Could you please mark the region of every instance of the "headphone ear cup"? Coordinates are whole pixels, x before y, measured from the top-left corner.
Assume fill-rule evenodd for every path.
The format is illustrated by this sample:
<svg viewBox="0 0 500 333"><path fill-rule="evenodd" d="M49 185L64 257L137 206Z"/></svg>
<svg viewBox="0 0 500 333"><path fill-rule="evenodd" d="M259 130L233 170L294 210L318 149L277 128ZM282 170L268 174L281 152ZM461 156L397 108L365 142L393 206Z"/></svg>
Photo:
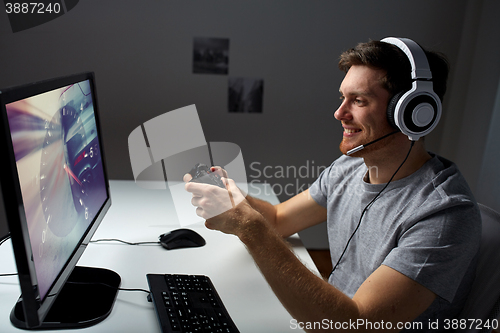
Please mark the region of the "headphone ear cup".
<svg viewBox="0 0 500 333"><path fill-rule="evenodd" d="M396 107L398 102L403 95L404 95L405 91L401 91L403 92L396 93L390 100L387 107L387 118L390 125L396 129L399 129L397 125L396 126L395 115Z"/></svg>

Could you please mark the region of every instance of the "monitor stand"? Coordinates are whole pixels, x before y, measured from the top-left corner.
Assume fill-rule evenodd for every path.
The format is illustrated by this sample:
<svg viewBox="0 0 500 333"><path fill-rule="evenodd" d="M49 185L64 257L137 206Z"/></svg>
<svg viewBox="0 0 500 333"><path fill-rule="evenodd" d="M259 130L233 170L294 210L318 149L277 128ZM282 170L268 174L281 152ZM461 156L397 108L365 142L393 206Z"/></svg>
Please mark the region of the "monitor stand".
<svg viewBox="0 0 500 333"><path fill-rule="evenodd" d="M111 312L121 281L120 276L115 272L107 269L76 266L51 307L42 325L35 328L28 328L24 319L22 301L18 302L12 311L10 318L13 325L18 328L25 329L43 330L52 329L70 329L88 327L97 324L106 318Z"/></svg>

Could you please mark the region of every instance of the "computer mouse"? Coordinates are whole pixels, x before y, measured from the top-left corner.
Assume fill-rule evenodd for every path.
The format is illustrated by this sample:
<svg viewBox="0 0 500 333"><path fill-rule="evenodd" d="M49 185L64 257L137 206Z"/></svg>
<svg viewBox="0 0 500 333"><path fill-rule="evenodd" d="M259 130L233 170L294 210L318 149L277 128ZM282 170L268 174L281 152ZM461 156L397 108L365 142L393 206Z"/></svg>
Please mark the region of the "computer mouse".
<svg viewBox="0 0 500 333"><path fill-rule="evenodd" d="M179 248L198 247L205 246L206 242L203 237L196 232L190 229L177 229L159 236L160 244L165 248L169 250Z"/></svg>

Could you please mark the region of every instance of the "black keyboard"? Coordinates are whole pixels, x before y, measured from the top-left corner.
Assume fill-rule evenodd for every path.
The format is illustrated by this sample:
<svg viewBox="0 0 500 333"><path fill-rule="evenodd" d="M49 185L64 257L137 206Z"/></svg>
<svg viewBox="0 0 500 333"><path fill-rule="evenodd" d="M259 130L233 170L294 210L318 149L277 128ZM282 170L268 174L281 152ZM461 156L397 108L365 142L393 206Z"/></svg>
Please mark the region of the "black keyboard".
<svg viewBox="0 0 500 333"><path fill-rule="evenodd" d="M224 306L211 281L207 276L199 275L148 274L147 277L152 299L160 326L163 333L179 332L186 333L190 332L217 333L239 333L239 332Z"/></svg>

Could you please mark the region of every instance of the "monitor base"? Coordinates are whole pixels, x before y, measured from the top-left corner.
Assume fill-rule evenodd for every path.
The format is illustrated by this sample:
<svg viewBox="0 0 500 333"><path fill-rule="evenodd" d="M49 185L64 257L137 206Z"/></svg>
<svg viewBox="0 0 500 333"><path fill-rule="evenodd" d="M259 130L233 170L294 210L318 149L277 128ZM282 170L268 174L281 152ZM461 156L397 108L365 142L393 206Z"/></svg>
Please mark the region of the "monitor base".
<svg viewBox="0 0 500 333"><path fill-rule="evenodd" d="M12 311L10 317L12 323L15 327L23 329L43 330L70 329L89 327L98 323L105 319L111 312L121 281L120 276L115 272L107 269L76 266L58 295L41 326L32 328L27 326L24 317L22 300L18 301Z"/></svg>

